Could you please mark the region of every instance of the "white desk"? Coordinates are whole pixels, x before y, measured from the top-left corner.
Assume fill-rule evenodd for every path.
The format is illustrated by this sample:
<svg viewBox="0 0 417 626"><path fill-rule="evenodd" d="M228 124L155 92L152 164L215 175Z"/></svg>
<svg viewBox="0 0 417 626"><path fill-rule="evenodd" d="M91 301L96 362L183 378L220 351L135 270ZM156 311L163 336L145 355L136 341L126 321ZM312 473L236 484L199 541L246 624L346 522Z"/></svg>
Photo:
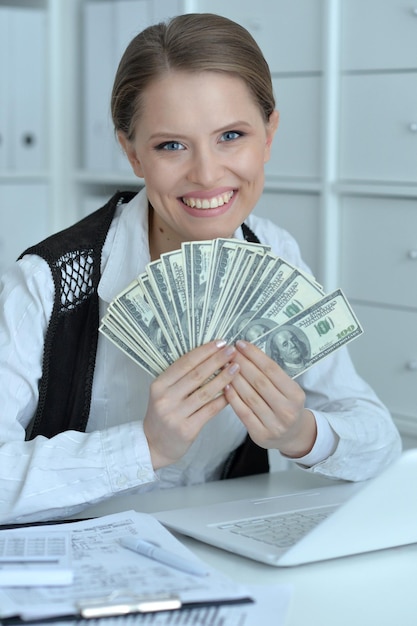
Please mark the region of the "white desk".
<svg viewBox="0 0 417 626"><path fill-rule="evenodd" d="M201 558L238 581L259 584L288 583L293 585L294 594L287 622L288 626L417 626L417 545L291 568L277 568L262 564L234 555L183 536L178 537ZM79 517L102 515L129 509L151 513L155 511L253 496L260 497L282 493L298 491L329 483L326 479L305 474L297 470L252 477L209 483L203 485L152 492L143 495L118 497L85 510ZM273 626L274 622L271 615L271 622L261 626ZM416 498L416 494L410 494L410 498Z"/></svg>

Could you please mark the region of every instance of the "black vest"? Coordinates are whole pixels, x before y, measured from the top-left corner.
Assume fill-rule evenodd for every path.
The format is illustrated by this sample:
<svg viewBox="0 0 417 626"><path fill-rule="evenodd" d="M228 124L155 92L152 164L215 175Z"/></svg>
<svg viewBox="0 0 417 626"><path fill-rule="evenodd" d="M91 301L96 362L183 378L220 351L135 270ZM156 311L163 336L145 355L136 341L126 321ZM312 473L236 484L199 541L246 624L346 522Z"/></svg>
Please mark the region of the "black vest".
<svg viewBox="0 0 417 626"><path fill-rule="evenodd" d="M117 192L106 205L69 228L26 250L24 254L36 254L47 262L51 270L55 288L55 295L52 313L45 340L42 375L39 385L39 400L37 409L27 433L27 438L32 439L38 435L43 435L49 438L66 430L85 431L89 415L98 337L99 317L98 286L101 275L100 270L102 249L117 206L130 201L135 192ZM265 472L269 471L267 451L255 445L248 436L243 444L231 454L224 467L222 478L228 478ZM253 232L243 223L242 228L246 240L259 243Z"/></svg>

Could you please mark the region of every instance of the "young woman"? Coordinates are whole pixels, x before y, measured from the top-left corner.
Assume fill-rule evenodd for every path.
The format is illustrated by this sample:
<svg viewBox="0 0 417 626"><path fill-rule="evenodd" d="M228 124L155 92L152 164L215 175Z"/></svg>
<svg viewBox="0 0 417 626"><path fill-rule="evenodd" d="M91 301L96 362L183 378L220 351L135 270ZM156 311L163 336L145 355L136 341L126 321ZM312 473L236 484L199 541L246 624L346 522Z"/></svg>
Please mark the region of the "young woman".
<svg viewBox="0 0 417 626"><path fill-rule="evenodd" d="M270 357L247 341L227 346L221 337L184 355L154 380L97 331L110 301L162 253L180 248L182 242L229 236L269 244L273 252L306 271L296 242L281 228L251 214L263 190L264 170L278 123L269 69L256 43L245 29L231 21L211 14L187 14L146 29L131 41L117 70L112 97L112 113L117 136L136 174L146 185L138 194L117 193L106 206L74 226L29 249L2 279L0 317L0 522L37 520L68 515L88 505L129 490L139 494L146 490L202 482L223 477L267 471L266 450L275 449L309 471L335 478L360 481L376 474L400 453L400 440L390 415L367 384L357 375L345 349L339 350L293 381Z"/></svg>

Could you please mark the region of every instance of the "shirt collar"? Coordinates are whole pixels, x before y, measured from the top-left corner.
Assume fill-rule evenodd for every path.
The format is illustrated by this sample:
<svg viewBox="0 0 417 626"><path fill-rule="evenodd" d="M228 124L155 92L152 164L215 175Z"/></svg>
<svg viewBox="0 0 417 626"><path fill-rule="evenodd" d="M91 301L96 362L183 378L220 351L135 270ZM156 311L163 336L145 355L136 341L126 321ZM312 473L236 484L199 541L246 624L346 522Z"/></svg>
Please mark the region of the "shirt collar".
<svg viewBox="0 0 417 626"><path fill-rule="evenodd" d="M128 203L119 207L108 233L103 249L102 262L102 275L98 287L99 298L109 303L140 274L144 271L145 267L150 261L150 256L148 238L148 201L145 187Z"/></svg>

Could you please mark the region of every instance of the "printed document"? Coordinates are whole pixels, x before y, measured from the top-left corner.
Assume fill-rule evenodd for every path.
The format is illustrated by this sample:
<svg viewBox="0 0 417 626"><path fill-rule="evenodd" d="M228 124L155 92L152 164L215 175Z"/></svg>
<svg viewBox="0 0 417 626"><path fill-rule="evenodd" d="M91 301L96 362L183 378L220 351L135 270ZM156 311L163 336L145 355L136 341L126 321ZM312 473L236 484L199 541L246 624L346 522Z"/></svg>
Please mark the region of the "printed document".
<svg viewBox="0 0 417 626"><path fill-rule="evenodd" d="M157 598L162 593L178 597L183 605L199 603L207 605L229 601L238 601L242 612L250 611L251 604L244 604L252 595L246 587L236 583L200 560L153 517L146 514L129 511L90 520L74 522L63 525L37 526L35 531L55 532L58 526L71 532L72 555L74 572L74 581L71 585L59 586L4 587L0 589L0 618L17 616L24 619L38 619L71 615L80 615L82 606L106 606L123 602L134 602L139 598ZM120 539L128 535L143 539L207 568L207 575L199 576L182 571L125 548L120 543Z"/></svg>

